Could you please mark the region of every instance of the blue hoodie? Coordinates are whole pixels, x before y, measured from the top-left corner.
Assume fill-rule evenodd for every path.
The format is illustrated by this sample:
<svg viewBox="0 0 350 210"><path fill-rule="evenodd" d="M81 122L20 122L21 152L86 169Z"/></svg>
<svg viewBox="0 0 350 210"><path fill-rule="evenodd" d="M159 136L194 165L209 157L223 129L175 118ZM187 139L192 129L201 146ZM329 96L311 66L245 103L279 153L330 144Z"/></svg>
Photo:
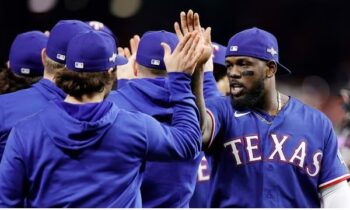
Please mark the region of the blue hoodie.
<svg viewBox="0 0 350 210"><path fill-rule="evenodd" d="M150 161L146 163L145 173L141 188L142 200L143 207L148 208L162 207L171 208L188 208L196 183L197 169L203 154L194 160L183 162L172 162L166 163L164 162ZM134 79L118 85L118 91L113 91L106 100L111 101L121 108L132 111L139 111L152 116L161 122L167 123L171 123L173 112L173 104L170 103L169 96L169 89L167 79L161 78L151 79L147 78L143 79ZM217 93L213 88L213 84L216 89L216 82L212 83L212 78L214 78L212 74L205 74L205 90L206 96L211 96Z"/></svg>
<svg viewBox="0 0 350 210"><path fill-rule="evenodd" d="M152 160L168 161L173 160L192 160L199 154L201 147L198 113L189 84L190 76L179 73L169 74L170 96L170 103L174 104L173 120L170 127L160 123L149 116L138 112L133 113L119 109L113 103L106 101L95 103L79 105L56 101L52 102L42 111L18 123L11 131L0 168L0 207L22 207L25 199L28 207L141 207L141 201L140 188L145 161Z"/></svg>
<svg viewBox="0 0 350 210"><path fill-rule="evenodd" d="M49 80L45 79L41 79L38 83L33 84L31 88L20 90L12 93L6 94L0 96L0 161L6 144L6 142L11 129L18 121L39 111L45 107L51 99L52 100L58 99L62 100L65 98L66 94L53 83Z"/></svg>

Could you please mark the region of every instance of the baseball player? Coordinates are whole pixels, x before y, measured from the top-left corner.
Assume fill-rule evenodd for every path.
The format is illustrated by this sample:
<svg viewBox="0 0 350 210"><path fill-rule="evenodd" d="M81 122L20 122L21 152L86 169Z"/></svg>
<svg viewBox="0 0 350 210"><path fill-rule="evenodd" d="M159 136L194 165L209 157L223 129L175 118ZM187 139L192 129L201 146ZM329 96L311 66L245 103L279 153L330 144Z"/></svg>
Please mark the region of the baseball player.
<svg viewBox="0 0 350 210"><path fill-rule="evenodd" d="M41 53L42 49L46 47L47 42L48 38L45 34L39 31L30 31L17 35L11 46L9 56L8 69L1 70L0 77L0 94L10 93L19 90L23 89L28 88L33 84L42 78L43 74L44 67L41 61Z"/></svg>
<svg viewBox="0 0 350 210"><path fill-rule="evenodd" d="M200 131L198 119L198 113L190 85L191 75L203 50L199 44L199 33L188 34L171 54L171 49L167 44L162 43L164 50L164 62L168 69L169 101L174 104L173 118L170 126L161 124L150 116L137 112L128 112L120 109L112 103L104 99L111 89L115 78L115 67L118 63L116 56L117 49L113 37L107 33L96 31L91 31L73 37L69 44L67 52L67 69L57 73L55 79L56 84L68 94L64 101L53 101L43 110L17 124L11 131L0 168L0 207L22 207L25 199L29 207L141 207L140 187L145 160L191 160L197 156L201 148Z"/></svg>
<svg viewBox="0 0 350 210"><path fill-rule="evenodd" d="M164 42L167 43L173 52L179 41L178 37L173 33L165 31L149 31L143 34L137 47L135 63L130 65L134 67L135 78L119 86L118 91L111 93L107 100L111 101L121 108L132 111L139 111L150 115L159 121L167 124L171 124L175 106L174 108L170 100L170 92L168 83L166 67L163 60L164 53L160 43ZM173 162L147 161L145 169L144 179L141 186L142 207L151 208L155 208L159 207L166 208L189 208L189 201L193 193L196 181L197 168L201 157L196 158L196 159L184 162Z"/></svg>
<svg viewBox="0 0 350 210"><path fill-rule="evenodd" d="M230 85L230 96L213 98L206 101L207 115L203 107L199 107L204 120L203 140L208 147L207 152L211 157L212 168L210 193L208 199L210 207L335 207L350 207L350 191L346 181L350 178L348 170L339 154L336 136L329 119L319 111L304 104L297 99L280 93L276 88L276 73L291 73L288 69L279 63L279 52L276 38L269 32L256 28L250 28L236 34L229 40L226 53L226 64Z"/></svg>
<svg viewBox="0 0 350 210"><path fill-rule="evenodd" d="M63 100L66 95L63 91L54 84L53 79L55 73L65 67L67 45L70 39L79 33L89 31L92 29L86 24L77 20L64 20L58 22L52 29L48 40L46 48L43 49L41 54L44 67L44 74L43 79L36 83L30 88L22 90L10 94L0 95L0 160L4 149L8 135L13 125L23 118L33 114L45 107L50 100L58 99ZM21 48L22 53L29 49L26 48Z"/></svg>

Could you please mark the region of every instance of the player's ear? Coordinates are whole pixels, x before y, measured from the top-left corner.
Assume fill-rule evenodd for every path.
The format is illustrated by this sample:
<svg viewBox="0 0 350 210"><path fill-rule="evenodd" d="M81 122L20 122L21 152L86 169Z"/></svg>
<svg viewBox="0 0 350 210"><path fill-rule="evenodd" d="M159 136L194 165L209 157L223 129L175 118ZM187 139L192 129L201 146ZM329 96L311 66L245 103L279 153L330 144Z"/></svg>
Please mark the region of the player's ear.
<svg viewBox="0 0 350 210"><path fill-rule="evenodd" d="M41 51L41 60L44 66L46 65L46 56L47 56L46 52L46 48L43 48Z"/></svg>
<svg viewBox="0 0 350 210"><path fill-rule="evenodd" d="M277 70L277 66L276 62L272 61L268 61L266 64L267 68L266 74L266 78L270 78L274 76L276 74Z"/></svg>
<svg viewBox="0 0 350 210"><path fill-rule="evenodd" d="M137 77L139 69L138 70L138 65L136 61L134 60L132 64L133 72L135 77Z"/></svg>

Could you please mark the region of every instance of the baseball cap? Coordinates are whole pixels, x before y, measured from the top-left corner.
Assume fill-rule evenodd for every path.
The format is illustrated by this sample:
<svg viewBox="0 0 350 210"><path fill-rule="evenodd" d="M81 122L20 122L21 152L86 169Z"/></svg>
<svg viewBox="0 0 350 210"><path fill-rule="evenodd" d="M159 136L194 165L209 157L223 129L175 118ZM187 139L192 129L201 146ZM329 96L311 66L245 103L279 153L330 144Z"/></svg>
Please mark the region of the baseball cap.
<svg viewBox="0 0 350 210"><path fill-rule="evenodd" d="M213 52L213 60L214 64L216 64L220 65L225 66L225 61L226 47L222 45L215 42L212 42Z"/></svg>
<svg viewBox="0 0 350 210"><path fill-rule="evenodd" d="M67 52L67 60L66 65L68 69L73 71L80 72L99 72L106 71L109 69L118 65L122 65L121 61L117 57L117 47L114 38L110 35L104 32L100 31L91 31L84 33L82 33L72 38L68 45Z"/></svg>
<svg viewBox="0 0 350 210"><path fill-rule="evenodd" d="M11 46L9 55L10 67L11 71L18 75L32 77L38 76L42 76L43 74L44 67L42 63L41 56L41 52L43 48L45 48L48 40L48 36L43 33L39 31L30 31L17 35Z"/></svg>
<svg viewBox="0 0 350 210"><path fill-rule="evenodd" d="M115 35L111 30L111 29L106 26L106 25L101 22L95 21L87 21L89 22L85 22L91 27L92 30L101 31L106 33L110 35L115 39L116 45L120 45L119 44L118 38ZM122 56L117 55L117 59L119 59L118 63L120 63L117 65L123 65L127 63L128 63L128 59ZM96 24L102 24L102 27L97 29L97 28L94 27L94 24L98 23Z"/></svg>
<svg viewBox="0 0 350 210"><path fill-rule="evenodd" d="M229 40L226 51L226 57L231 56L247 56L269 61L273 61L277 63L285 71L277 73L285 73L290 74L291 72L288 68L279 63L279 56L278 45L276 37L272 34L264 30L254 27L240 32L236 34Z"/></svg>
<svg viewBox="0 0 350 210"><path fill-rule="evenodd" d="M166 70L166 68L163 60L164 54L164 50L160 43L164 42L167 43L170 47L172 51L175 49L179 41L175 34L167 31L162 30L160 31L150 31L145 33L141 38L138 47L136 56L136 60L139 64L144 66L150 68L161 70Z"/></svg>
<svg viewBox="0 0 350 210"><path fill-rule="evenodd" d="M71 39L79 33L91 31L91 27L87 24L81 21L77 20L61 20L52 28L47 45L46 49L46 53L49 58L59 63L64 64L66 63L66 53L68 44Z"/></svg>

